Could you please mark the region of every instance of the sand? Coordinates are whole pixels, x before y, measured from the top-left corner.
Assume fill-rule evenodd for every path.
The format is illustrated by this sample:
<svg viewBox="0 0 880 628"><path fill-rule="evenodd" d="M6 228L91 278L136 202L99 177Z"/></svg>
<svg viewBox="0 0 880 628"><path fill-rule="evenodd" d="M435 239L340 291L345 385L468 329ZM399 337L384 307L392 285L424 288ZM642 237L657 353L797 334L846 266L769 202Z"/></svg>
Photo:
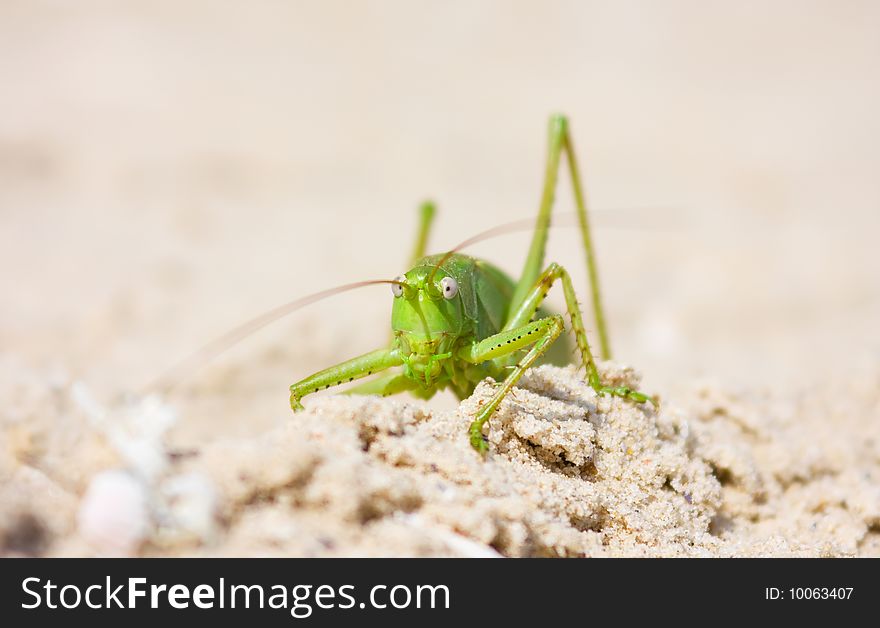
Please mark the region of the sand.
<svg viewBox="0 0 880 628"><path fill-rule="evenodd" d="M869 2L769 3L760 7L698 2L438 3L388 0L355 6L346 0L248 4L187 1L115 3L87 0L68 6L27 0L0 2L0 522L2 555L148 555L863 556L880 554L878 515L880 399L880 187L880 75L876 70L880 4ZM177 360L236 325L283 302L352 281L395 277L405 270L419 201L430 196L440 207L430 250L443 251L488 228L536 215L544 169L547 116L558 110L569 115L596 227L594 238L615 359L640 371L644 390L663 399L659 413L615 400L596 399L571 370L532 371L492 423L490 455L483 461L468 446L465 429L488 384L462 404L446 395L426 403L404 396L383 400L315 395L297 417L287 407L288 385L313 372L387 342L391 296L385 285L320 302L255 336L182 382L172 396L143 397L143 386ZM560 228L551 233L547 258L568 267L582 302L589 294L578 233ZM529 233L488 240L468 250L516 276L526 253ZM574 209L567 176L561 176L558 210ZM610 376L636 380L636 374L610 362L602 368ZM551 292L548 303L559 312L563 299Z"/></svg>
<svg viewBox="0 0 880 628"><path fill-rule="evenodd" d="M615 398L598 398L574 368L543 366L529 371L489 425L490 452L484 459L469 447L466 428L476 408L492 394L492 382L486 381L454 411L432 411L419 402L369 397L332 396L313 400L306 411L249 438L221 439L184 451L168 445L168 429L186 418L158 397L131 399L114 407L100 407L81 382L45 387L43 378L15 379L18 369L5 373L3 397L18 404L3 422L5 447L0 454L0 545L4 555L263 556L535 556L556 557L673 556L875 556L880 554L880 430L875 422L846 430L853 417L876 416L880 402L879 388L857 381L830 406L807 394L796 402L736 397L712 385L695 386L685 402L662 404L659 411ZM636 372L606 362L601 372L608 381L638 385Z"/></svg>

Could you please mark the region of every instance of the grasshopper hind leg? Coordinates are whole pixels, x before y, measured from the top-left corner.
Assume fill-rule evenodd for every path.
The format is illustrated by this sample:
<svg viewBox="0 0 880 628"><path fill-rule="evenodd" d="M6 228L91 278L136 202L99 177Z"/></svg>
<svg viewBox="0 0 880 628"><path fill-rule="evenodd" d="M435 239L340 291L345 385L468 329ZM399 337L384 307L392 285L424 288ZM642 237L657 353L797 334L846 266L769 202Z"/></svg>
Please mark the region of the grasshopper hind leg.
<svg viewBox="0 0 880 628"><path fill-rule="evenodd" d="M512 318L514 313L521 308L528 294L544 267L546 247L560 168L564 157L567 162L585 255L590 292L599 343L599 354L604 359L611 359L610 344L601 296L595 252L590 228L585 190L582 184L568 120L564 115L555 115L550 118L548 133L548 148L543 188L539 210L531 243L519 281L515 288L508 312L508 318Z"/></svg>
<svg viewBox="0 0 880 628"><path fill-rule="evenodd" d="M436 212L436 206L432 201L428 200L423 202L419 207L419 220L414 247L409 262L409 268L413 267L416 263L426 255L428 241L432 225Z"/></svg>

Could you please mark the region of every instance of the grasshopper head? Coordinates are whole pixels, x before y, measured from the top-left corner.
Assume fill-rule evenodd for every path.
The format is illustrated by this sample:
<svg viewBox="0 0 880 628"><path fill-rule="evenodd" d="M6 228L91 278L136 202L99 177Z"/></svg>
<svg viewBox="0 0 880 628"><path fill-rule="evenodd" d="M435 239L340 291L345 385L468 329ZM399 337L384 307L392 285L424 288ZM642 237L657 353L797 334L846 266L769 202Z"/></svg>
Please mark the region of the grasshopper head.
<svg viewBox="0 0 880 628"><path fill-rule="evenodd" d="M465 322L459 290L459 280L448 272L429 265L421 265L397 278L392 286L392 291L395 297L392 312L392 328L396 344L407 365L428 382L441 371L442 356L450 352L455 341L462 335Z"/></svg>

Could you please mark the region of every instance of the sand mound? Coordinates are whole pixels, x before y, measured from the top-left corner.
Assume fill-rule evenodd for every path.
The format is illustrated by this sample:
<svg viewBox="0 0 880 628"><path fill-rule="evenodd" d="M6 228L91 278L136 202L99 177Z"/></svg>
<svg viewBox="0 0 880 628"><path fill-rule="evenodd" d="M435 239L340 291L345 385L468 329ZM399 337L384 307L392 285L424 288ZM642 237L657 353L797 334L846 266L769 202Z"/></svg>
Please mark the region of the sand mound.
<svg viewBox="0 0 880 628"><path fill-rule="evenodd" d="M91 555L293 555L614 556L877 555L880 548L880 433L865 434L842 423L877 412L880 400L876 386L857 385L832 408L806 396L797 403L737 398L710 386L694 387L689 397L658 411L617 399L597 397L574 370L543 367L530 371L490 424L491 452L484 460L469 447L465 430L475 409L492 394L492 382L485 382L454 412L432 412L405 400L339 396L319 399L281 426L247 440L209 442L195 450L177 451L165 445L167 429L179 418L160 399L142 399L107 410L95 403L81 384L57 384L3 361L6 408L0 457L0 543L4 554ZM603 366L604 378L635 386L637 374L609 363Z"/></svg>

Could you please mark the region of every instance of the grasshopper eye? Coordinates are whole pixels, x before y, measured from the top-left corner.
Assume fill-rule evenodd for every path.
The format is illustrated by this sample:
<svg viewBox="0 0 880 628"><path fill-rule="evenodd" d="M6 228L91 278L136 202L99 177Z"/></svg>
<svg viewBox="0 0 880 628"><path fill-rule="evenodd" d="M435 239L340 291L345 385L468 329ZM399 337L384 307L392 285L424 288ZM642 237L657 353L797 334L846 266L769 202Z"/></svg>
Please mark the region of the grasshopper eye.
<svg viewBox="0 0 880 628"><path fill-rule="evenodd" d="M447 299L451 299L455 297L458 291L458 285L456 280L452 277L447 276L440 281L440 285L443 297Z"/></svg>
<svg viewBox="0 0 880 628"><path fill-rule="evenodd" d="M392 293L395 298L401 297L404 292L404 288L402 284L407 278L403 276L399 276L393 281L401 283L392 283L391 286Z"/></svg>

